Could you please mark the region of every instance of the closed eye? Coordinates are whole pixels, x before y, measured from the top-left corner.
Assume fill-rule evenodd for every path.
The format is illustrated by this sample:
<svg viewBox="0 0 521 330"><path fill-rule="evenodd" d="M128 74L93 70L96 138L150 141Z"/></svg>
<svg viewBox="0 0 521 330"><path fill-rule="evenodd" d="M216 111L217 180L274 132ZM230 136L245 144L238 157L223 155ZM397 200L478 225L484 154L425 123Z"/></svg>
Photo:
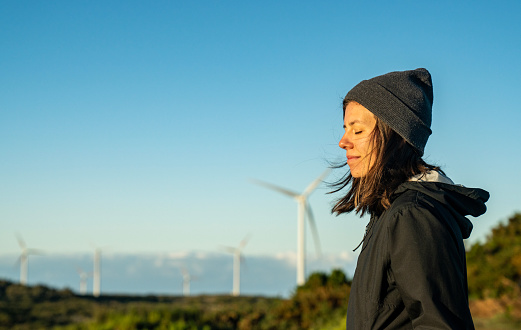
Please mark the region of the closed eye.
<svg viewBox="0 0 521 330"><path fill-rule="evenodd" d="M361 131L355 131L355 133L353 134L357 135L363 132Z"/></svg>

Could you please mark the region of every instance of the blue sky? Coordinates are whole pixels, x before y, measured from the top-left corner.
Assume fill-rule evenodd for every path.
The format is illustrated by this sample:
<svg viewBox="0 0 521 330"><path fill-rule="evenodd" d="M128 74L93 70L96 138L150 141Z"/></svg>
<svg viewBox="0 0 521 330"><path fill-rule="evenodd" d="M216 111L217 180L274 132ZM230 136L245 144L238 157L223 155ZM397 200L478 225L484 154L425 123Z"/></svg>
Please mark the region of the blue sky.
<svg viewBox="0 0 521 330"><path fill-rule="evenodd" d="M434 88L433 133L426 147L426 161L439 164L455 182L488 190L491 194L487 214L475 220L471 241L485 238L491 227L521 208L521 179L518 173L521 111L518 100L521 50L520 1L431 2L269 1L154 1L1 1L0 6L0 194L0 255L20 253L15 234L21 234L29 246L51 253L85 253L100 245L116 253L162 253L184 251L217 251L220 245L237 245L250 232L252 236L244 254L272 255L296 250L296 202L251 183L250 178L268 181L300 192L332 162L345 156L336 144L342 133L341 99L358 81L391 71L425 67L432 73ZM329 212L333 198L323 186L310 196L324 252L331 255L349 252L360 242L367 219L351 215L335 218ZM314 251L308 238L308 252Z"/></svg>

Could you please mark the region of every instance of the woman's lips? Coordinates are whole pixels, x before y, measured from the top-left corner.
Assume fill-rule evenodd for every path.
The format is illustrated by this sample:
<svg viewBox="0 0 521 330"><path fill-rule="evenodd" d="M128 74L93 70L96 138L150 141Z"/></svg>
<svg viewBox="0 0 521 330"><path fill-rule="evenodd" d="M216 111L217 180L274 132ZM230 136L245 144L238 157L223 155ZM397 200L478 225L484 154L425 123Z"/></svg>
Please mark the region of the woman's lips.
<svg viewBox="0 0 521 330"><path fill-rule="evenodd" d="M347 156L347 164L350 165L352 163L356 162L360 157L358 156Z"/></svg>

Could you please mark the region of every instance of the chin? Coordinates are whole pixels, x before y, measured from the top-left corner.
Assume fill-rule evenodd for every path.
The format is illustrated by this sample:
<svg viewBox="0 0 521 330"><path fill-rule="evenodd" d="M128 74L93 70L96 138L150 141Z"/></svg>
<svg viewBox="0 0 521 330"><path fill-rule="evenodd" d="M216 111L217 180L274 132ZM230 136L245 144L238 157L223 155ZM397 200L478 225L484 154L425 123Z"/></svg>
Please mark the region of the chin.
<svg viewBox="0 0 521 330"><path fill-rule="evenodd" d="M362 176L359 170L358 172L356 169L350 169L350 173L353 178L358 178Z"/></svg>
<svg viewBox="0 0 521 330"><path fill-rule="evenodd" d="M370 169L365 170L363 167L365 166L360 166L363 168L361 169L357 166L356 165L361 165L363 164L357 164L352 168L350 166L350 173L353 178L360 178L366 176L369 170Z"/></svg>

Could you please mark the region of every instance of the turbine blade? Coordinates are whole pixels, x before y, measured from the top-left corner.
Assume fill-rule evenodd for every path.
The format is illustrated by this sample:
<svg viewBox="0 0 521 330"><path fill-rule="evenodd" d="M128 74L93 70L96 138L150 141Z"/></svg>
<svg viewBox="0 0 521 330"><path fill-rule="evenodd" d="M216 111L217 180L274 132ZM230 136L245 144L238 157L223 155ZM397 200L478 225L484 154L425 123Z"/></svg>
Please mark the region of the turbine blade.
<svg viewBox="0 0 521 330"><path fill-rule="evenodd" d="M321 246L319 238L318 232L314 218L311 208L309 204L306 205L306 210L308 214L308 218L315 245L315 246L318 258L322 255Z"/></svg>
<svg viewBox="0 0 521 330"><path fill-rule="evenodd" d="M17 233L16 236L18 243L21 249L24 250L27 248L25 241L23 239L20 234Z"/></svg>
<svg viewBox="0 0 521 330"><path fill-rule="evenodd" d="M330 173L331 169L329 168L328 168L316 179L306 188L302 195L305 196L307 196L312 193L323 180Z"/></svg>
<svg viewBox="0 0 521 330"><path fill-rule="evenodd" d="M256 184L263 186L269 189L274 190L281 193L289 196L294 198L298 196L299 196L299 194L284 188L262 181L253 179L251 181Z"/></svg>
<svg viewBox="0 0 521 330"><path fill-rule="evenodd" d="M226 246L221 246L221 248L220 246L221 250L234 254L232 253L235 253L237 249L233 247Z"/></svg>
<svg viewBox="0 0 521 330"><path fill-rule="evenodd" d="M28 249L27 250L27 255L44 255L44 251L40 249L36 249L30 248Z"/></svg>
<svg viewBox="0 0 521 330"><path fill-rule="evenodd" d="M246 235L244 239L240 242L239 247L240 250L242 250L248 242L252 235L250 233Z"/></svg>
<svg viewBox="0 0 521 330"><path fill-rule="evenodd" d="M19 256L16 260L14 264L13 265L14 268L19 268L21 263L22 256Z"/></svg>
<svg viewBox="0 0 521 330"><path fill-rule="evenodd" d="M246 270L248 267L246 263L246 260L244 256L242 255L244 254L240 254L240 259L239 257L240 261L241 267L242 268Z"/></svg>
<svg viewBox="0 0 521 330"><path fill-rule="evenodd" d="M81 267L76 267L77 273L81 276L79 277L84 277L86 279L90 277L92 277L93 273L92 272L88 272L84 271Z"/></svg>
<svg viewBox="0 0 521 330"><path fill-rule="evenodd" d="M188 277L190 276L188 271L185 267L181 267L180 270L183 277Z"/></svg>

